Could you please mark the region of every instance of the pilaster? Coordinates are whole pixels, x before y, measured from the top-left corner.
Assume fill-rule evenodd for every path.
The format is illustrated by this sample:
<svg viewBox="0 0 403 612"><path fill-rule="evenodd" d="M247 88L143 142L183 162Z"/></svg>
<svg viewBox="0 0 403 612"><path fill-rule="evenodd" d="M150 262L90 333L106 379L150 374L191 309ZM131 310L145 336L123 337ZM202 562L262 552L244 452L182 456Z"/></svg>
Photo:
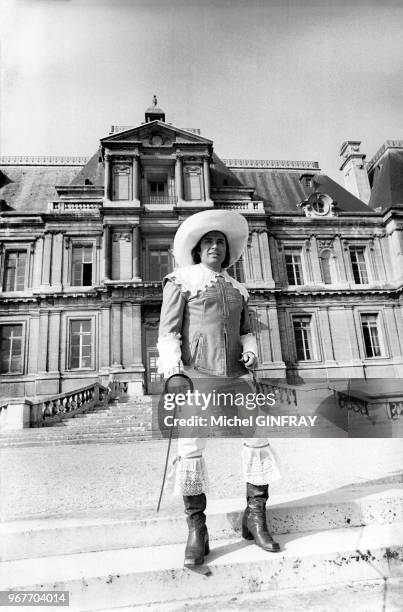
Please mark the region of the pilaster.
<svg viewBox="0 0 403 612"><path fill-rule="evenodd" d="M61 290L62 280L62 272L63 250L63 233L58 233L53 236L53 248L52 259L51 274L52 288L55 290Z"/></svg>
<svg viewBox="0 0 403 612"><path fill-rule="evenodd" d="M133 226L132 229L132 281L141 281L140 266L140 231L138 226Z"/></svg>
<svg viewBox="0 0 403 612"><path fill-rule="evenodd" d="M110 327L111 311L109 304L108 306L102 306L101 308L100 327L101 325L100 334L100 370L108 370L110 366L110 347L111 331Z"/></svg>
<svg viewBox="0 0 403 612"><path fill-rule="evenodd" d="M102 281L104 282L110 280L111 274L111 233L109 225L104 225L103 233L102 246L101 264L102 272Z"/></svg>
<svg viewBox="0 0 403 612"><path fill-rule="evenodd" d="M177 198L177 204L183 199L183 161L182 156L179 152L176 154L175 175L176 192Z"/></svg>
<svg viewBox="0 0 403 612"><path fill-rule="evenodd" d="M112 367L121 369L122 367L122 308L120 303L112 304L111 311L111 316L112 320L111 329Z"/></svg>
<svg viewBox="0 0 403 612"><path fill-rule="evenodd" d="M41 310L39 316L39 333L38 356L38 372L43 373L47 372L48 368L48 351L49 323L49 311L45 311Z"/></svg>
<svg viewBox="0 0 403 612"><path fill-rule="evenodd" d="M322 343L322 350L323 358L325 362L335 362L335 357L333 347L331 331L330 326L329 313L327 307L324 308L320 308L318 312L319 321Z"/></svg>
<svg viewBox="0 0 403 612"><path fill-rule="evenodd" d="M211 200L210 185L210 172L209 159L206 155L203 159L203 172L204 188L205 198L206 202Z"/></svg>
<svg viewBox="0 0 403 612"><path fill-rule="evenodd" d="M42 271L43 249L43 245L44 241L43 237L39 237L36 241L35 245L34 262L33 285L34 288L39 289L42 281Z"/></svg>
<svg viewBox="0 0 403 612"><path fill-rule="evenodd" d="M42 266L42 287L49 287L51 280L52 252L53 234L49 231L45 233Z"/></svg>

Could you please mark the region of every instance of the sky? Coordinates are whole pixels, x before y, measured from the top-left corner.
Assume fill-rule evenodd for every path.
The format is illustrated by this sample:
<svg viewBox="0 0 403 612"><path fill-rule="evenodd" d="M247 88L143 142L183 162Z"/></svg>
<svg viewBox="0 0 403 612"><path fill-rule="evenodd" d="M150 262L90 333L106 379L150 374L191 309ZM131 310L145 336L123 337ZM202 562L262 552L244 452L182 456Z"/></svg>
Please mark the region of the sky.
<svg viewBox="0 0 403 612"><path fill-rule="evenodd" d="M239 158L319 161L321 169L341 183L339 150L344 140L362 140L361 148L369 160L386 139L403 139L403 0L15 0L1 0L0 27L0 155L90 155L96 151L100 138L107 136L111 125L140 125L155 93L168 121L179 127L199 128L202 135L213 140L216 153L223 158Z"/></svg>

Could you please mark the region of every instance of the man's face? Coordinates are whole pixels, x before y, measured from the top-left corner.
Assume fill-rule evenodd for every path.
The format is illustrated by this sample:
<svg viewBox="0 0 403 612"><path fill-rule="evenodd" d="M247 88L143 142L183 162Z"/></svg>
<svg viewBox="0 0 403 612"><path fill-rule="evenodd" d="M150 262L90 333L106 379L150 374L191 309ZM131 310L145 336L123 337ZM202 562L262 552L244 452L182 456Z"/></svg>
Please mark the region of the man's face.
<svg viewBox="0 0 403 612"><path fill-rule="evenodd" d="M203 264L214 270L220 270L226 254L226 241L224 235L218 231L212 231L204 235L200 243L200 259Z"/></svg>

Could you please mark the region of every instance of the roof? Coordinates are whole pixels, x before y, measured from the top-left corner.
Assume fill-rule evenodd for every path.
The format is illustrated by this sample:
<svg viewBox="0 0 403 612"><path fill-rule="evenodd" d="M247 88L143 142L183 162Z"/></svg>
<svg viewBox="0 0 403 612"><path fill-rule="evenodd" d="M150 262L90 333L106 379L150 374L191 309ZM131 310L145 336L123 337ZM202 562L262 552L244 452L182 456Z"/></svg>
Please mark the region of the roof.
<svg viewBox="0 0 403 612"><path fill-rule="evenodd" d="M393 206L398 206L403 207L403 149L389 149L382 158L374 169L371 196L369 202L369 206L373 209L379 208L384 209Z"/></svg>
<svg viewBox="0 0 403 612"><path fill-rule="evenodd" d="M146 109L145 113L150 114L165 114L165 111L160 108L161 107L155 106L151 106Z"/></svg>
<svg viewBox="0 0 403 612"><path fill-rule="evenodd" d="M263 200L268 210L273 213L285 213L304 214L297 206L312 193L312 188L303 185L300 180L301 171L291 170L272 169L252 170L233 168L232 172L244 185L255 187L256 192L255 197ZM368 207L361 201L337 183L324 174L314 174L317 192L327 194L337 202L339 210L350 212L368 212Z"/></svg>
<svg viewBox="0 0 403 612"><path fill-rule="evenodd" d="M0 166L0 171L8 177L12 181L0 188L0 199L4 199L14 210L30 212L46 212L48 202L58 198L55 189L55 185L65 184L69 184L77 173L79 167L71 165L8 165L6 166Z"/></svg>
<svg viewBox="0 0 403 612"><path fill-rule="evenodd" d="M91 156L91 157L87 162L76 175L70 183L70 185L84 185L87 178L91 183L91 184L95 185L104 186L104 166L100 158L100 152L98 151Z"/></svg>
<svg viewBox="0 0 403 612"><path fill-rule="evenodd" d="M243 186L240 180L225 164L214 152L212 158L213 163L211 166L211 183L213 188L217 188L227 186Z"/></svg>

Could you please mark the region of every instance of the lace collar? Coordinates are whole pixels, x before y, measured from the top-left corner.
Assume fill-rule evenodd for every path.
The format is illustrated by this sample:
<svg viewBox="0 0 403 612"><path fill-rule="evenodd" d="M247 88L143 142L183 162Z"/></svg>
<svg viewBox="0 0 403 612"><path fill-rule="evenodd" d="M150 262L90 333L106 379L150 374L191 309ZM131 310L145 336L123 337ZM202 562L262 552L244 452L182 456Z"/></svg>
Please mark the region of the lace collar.
<svg viewBox="0 0 403 612"><path fill-rule="evenodd" d="M196 296L199 291L204 291L207 287L212 285L221 276L225 281L231 283L234 288L238 290L243 297L248 301L249 295L244 285L233 278L224 270L218 273L212 270L201 263L180 268L169 274L165 278L173 281L184 292L188 292L190 297Z"/></svg>

